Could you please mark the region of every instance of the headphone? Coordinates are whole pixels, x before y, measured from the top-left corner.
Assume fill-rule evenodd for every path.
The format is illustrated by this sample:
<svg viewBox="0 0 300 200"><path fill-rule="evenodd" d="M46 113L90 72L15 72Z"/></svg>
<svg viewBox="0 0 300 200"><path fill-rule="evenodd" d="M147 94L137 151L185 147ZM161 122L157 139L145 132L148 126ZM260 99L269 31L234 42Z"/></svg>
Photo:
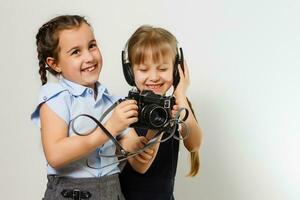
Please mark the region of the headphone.
<svg viewBox="0 0 300 200"><path fill-rule="evenodd" d="M122 60L123 72L125 78L127 82L130 86L136 86L134 79L134 75L131 64L130 64L128 56L128 53L123 50L121 56ZM174 92L180 80L180 77L178 67L178 63L183 71L184 73L184 57L182 48L180 46L179 51L177 48L177 55L175 56L175 60L173 72L173 80Z"/></svg>

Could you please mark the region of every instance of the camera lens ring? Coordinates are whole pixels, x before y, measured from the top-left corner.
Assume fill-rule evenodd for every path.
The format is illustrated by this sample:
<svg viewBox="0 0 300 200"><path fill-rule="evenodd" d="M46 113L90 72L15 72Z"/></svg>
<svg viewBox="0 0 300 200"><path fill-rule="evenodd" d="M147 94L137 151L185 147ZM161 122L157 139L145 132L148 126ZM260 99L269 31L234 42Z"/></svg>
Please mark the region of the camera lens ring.
<svg viewBox="0 0 300 200"><path fill-rule="evenodd" d="M145 121L153 127L155 128L159 128L166 124L166 123L168 119L168 114L166 110L162 107L155 104L150 104L152 105L148 105L145 109L142 110L144 111L143 113Z"/></svg>

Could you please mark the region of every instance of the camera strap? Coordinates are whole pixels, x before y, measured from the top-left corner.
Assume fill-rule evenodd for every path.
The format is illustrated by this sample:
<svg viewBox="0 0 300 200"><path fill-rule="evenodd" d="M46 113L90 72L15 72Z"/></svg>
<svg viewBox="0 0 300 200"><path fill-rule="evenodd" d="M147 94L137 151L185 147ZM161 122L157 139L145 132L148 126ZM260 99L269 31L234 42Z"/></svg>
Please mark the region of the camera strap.
<svg viewBox="0 0 300 200"><path fill-rule="evenodd" d="M160 143L162 143L168 140L173 137L178 140L184 140L189 136L189 132L186 125L184 121L186 120L189 114L189 113L188 109L184 108L180 108L177 112L174 118L168 121L162 129L164 131L164 135L168 135L165 138L161 139ZM180 127L179 126L180 124L185 132L186 132L184 137L176 136L176 129ZM185 112L183 118L184 119L180 119L180 115L183 111Z"/></svg>
<svg viewBox="0 0 300 200"><path fill-rule="evenodd" d="M101 123L106 116L120 103L125 100L124 99L120 99L117 101L106 110L100 118L99 120L92 116L87 114L82 114L78 115L73 119L71 120L70 125L74 133L80 136L86 136L90 134L98 127L102 129L104 133L116 146L116 147L120 153L110 155L98 153L99 156L104 157L114 157L118 158L118 160L114 162L104 166L100 167L94 167L90 165L88 159L86 161L87 166L94 169L101 169L120 162L125 161L129 158L137 155L141 153L152 146L156 143L158 142L158 136L164 131L162 130L157 132L153 138L142 148L134 152L130 152L126 151L118 141L118 137L115 138L103 125L102 123ZM93 130L87 133L83 134L78 132L75 127L75 122L81 117L86 117L91 119L97 125Z"/></svg>
<svg viewBox="0 0 300 200"><path fill-rule="evenodd" d="M88 159L86 161L87 166L94 169L100 169L125 161L129 158L137 155L143 152L152 146L157 143L162 143L168 140L172 137L179 140L183 140L187 138L189 134L186 134L184 138L180 138L175 135L176 129L178 126L178 124L182 124L185 126L184 122L187 118L189 114L187 108L180 108L176 114L174 119L169 120L161 129L157 131L151 140L142 148L134 152L130 152L126 151L118 141L118 137L115 138L101 123L106 116L120 103L125 99L119 99L105 111L99 120L90 115L86 114L82 114L78 115L72 120L71 119L70 125L74 133L80 136L86 136L92 133L98 126L102 129L104 133L116 146L118 150L119 154L111 154L113 155L101 154L97 154L102 157L114 157L118 158L118 160L107 165L100 167L94 167L90 165ZM83 134L77 132L74 123L80 117L87 117L94 121L97 125L93 130L87 133ZM160 134L169 134L166 138L159 140ZM185 110L185 114L183 118L184 119L180 119L180 113Z"/></svg>

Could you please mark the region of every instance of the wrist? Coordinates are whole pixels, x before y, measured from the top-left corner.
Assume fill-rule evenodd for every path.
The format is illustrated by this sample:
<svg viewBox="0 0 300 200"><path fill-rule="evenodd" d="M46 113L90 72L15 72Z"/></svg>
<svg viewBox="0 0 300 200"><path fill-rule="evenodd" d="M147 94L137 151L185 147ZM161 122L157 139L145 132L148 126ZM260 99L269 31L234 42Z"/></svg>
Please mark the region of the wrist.
<svg viewBox="0 0 300 200"><path fill-rule="evenodd" d="M117 129L116 131L113 125L108 121L104 124L104 126L108 131L111 135L116 136L118 133Z"/></svg>
<svg viewBox="0 0 300 200"><path fill-rule="evenodd" d="M178 95L174 97L176 98L176 104L180 107L184 106L188 104L187 99L185 95L179 95L181 96Z"/></svg>

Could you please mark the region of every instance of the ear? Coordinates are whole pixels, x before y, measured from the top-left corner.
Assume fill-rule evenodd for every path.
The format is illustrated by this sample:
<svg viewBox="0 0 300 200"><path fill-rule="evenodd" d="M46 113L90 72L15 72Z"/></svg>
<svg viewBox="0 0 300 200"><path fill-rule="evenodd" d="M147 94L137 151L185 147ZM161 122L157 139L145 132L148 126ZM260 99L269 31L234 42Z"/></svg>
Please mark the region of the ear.
<svg viewBox="0 0 300 200"><path fill-rule="evenodd" d="M56 60L52 57L47 57L46 60L47 65L52 69L58 73L61 73L62 70L61 69L57 64Z"/></svg>

